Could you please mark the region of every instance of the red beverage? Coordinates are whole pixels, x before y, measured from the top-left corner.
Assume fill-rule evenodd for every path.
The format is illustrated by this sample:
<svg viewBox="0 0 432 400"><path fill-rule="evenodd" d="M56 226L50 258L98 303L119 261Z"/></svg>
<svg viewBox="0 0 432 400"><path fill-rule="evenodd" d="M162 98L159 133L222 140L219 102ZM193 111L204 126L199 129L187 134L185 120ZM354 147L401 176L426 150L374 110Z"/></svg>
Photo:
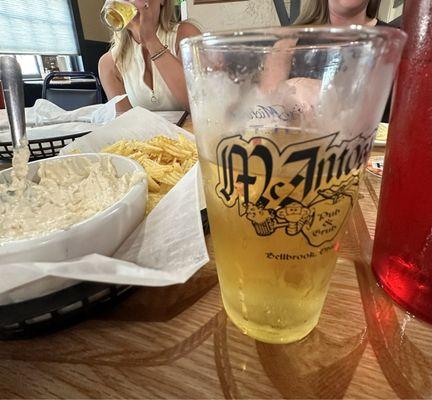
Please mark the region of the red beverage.
<svg viewBox="0 0 432 400"><path fill-rule="evenodd" d="M406 309L420 318L432 323L432 0L405 1L403 20L403 28L409 35L398 73L392 112L378 216L372 264L375 275L384 289L392 298Z"/></svg>

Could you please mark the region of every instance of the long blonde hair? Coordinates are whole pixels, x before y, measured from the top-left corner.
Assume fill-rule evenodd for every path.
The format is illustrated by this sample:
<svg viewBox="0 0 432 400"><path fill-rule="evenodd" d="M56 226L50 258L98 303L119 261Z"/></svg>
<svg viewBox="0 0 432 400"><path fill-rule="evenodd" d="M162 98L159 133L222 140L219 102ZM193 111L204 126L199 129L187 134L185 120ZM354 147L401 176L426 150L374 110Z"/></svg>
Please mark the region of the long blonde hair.
<svg viewBox="0 0 432 400"><path fill-rule="evenodd" d="M305 0L302 6L301 11L299 17L295 20L294 25L303 25L314 24L321 25L330 23L330 19L329 8L328 0ZM378 12L381 0L369 0L366 12L367 17L373 19L377 17Z"/></svg>
<svg viewBox="0 0 432 400"><path fill-rule="evenodd" d="M116 65L120 70L125 68L130 59L133 42L132 36L126 28L121 31L112 33L111 44L111 49ZM161 8L159 19L159 24L162 28L164 30L168 32L174 28L178 20L175 10L174 0L166 0L164 5Z"/></svg>

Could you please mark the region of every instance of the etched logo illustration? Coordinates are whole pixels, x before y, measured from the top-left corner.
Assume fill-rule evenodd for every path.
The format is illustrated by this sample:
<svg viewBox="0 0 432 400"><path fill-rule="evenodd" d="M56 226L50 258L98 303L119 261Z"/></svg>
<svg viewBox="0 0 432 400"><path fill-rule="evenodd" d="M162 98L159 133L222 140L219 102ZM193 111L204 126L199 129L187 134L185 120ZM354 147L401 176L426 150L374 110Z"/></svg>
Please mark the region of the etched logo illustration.
<svg viewBox="0 0 432 400"><path fill-rule="evenodd" d="M257 235L262 236L270 236L281 229L287 236L303 235L312 246L318 247L334 240L344 223L355 200L358 190L360 174L373 144L373 134L365 135L361 134L350 140L339 140L339 132L317 139L293 144L281 149L271 139L264 137L254 137L248 140L239 135L222 139L217 148L217 157L219 177L216 193L227 207L237 207L239 215L250 222Z"/></svg>

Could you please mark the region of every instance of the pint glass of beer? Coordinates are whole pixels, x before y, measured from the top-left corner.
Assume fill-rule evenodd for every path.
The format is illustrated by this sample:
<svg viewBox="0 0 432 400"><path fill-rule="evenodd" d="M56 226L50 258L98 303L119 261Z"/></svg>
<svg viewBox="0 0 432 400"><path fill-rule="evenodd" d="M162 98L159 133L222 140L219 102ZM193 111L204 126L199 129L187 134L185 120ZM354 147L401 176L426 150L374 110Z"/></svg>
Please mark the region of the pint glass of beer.
<svg viewBox="0 0 432 400"><path fill-rule="evenodd" d="M196 134L222 299L228 316L243 332L258 340L271 343L288 343L302 339L317 325L337 256L338 240L357 197L360 182L389 93L405 40L405 33L391 28L370 28L354 26L349 28L317 27L280 28L205 35L184 40L181 45L194 129Z"/></svg>
<svg viewBox="0 0 432 400"><path fill-rule="evenodd" d="M120 31L124 29L130 22L134 18L137 13L137 9L131 1L127 0L106 0L106 1L101 11L101 19L104 24L108 26L111 30L116 31Z"/></svg>

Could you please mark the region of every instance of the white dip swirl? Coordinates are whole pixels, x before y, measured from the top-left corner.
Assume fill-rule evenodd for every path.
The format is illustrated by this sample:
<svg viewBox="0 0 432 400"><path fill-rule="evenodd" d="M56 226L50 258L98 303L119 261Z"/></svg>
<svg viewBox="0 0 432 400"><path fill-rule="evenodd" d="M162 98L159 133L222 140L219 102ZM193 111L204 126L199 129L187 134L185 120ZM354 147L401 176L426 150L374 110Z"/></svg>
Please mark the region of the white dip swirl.
<svg viewBox="0 0 432 400"><path fill-rule="evenodd" d="M16 170L15 164L11 183L0 184L0 244L13 240L43 236L53 231L66 229L106 209L122 198L134 185L144 179L145 174L140 172L128 173L118 178L117 172L109 156L102 156L96 162L84 157L74 157L63 159L55 159L41 163L38 172L39 182L35 183L24 178L21 170Z"/></svg>

